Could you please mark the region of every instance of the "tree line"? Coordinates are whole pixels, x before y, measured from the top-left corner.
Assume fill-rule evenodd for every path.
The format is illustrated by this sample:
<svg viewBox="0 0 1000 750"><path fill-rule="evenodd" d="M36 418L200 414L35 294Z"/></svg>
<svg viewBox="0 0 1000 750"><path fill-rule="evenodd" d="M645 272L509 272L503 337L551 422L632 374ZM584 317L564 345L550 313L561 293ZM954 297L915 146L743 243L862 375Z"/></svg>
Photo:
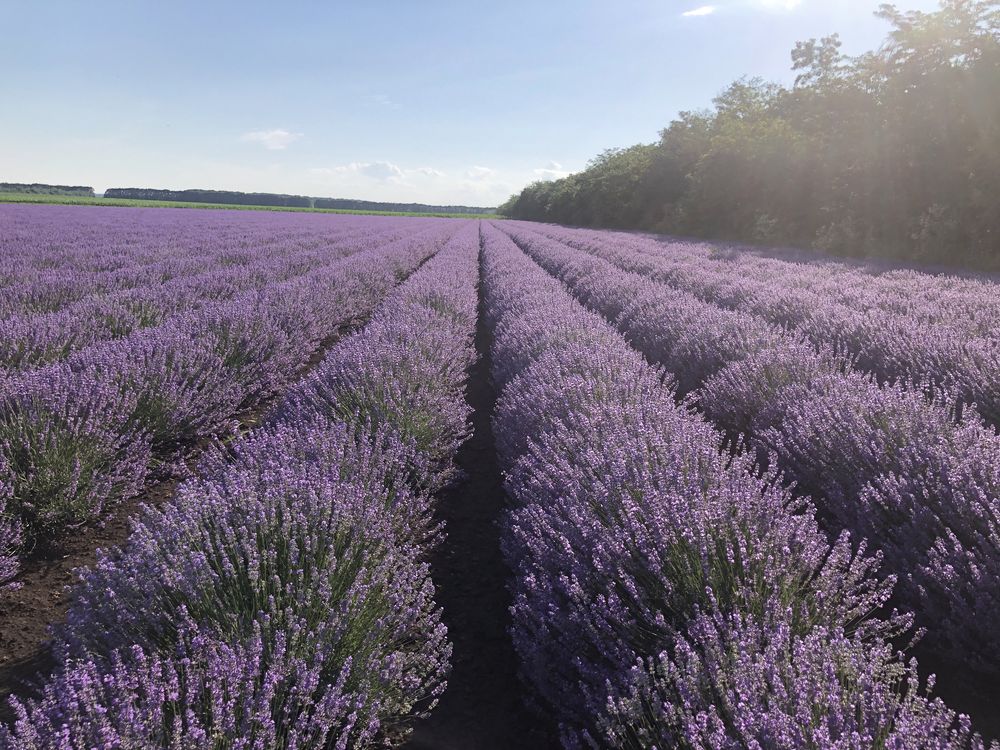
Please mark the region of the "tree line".
<svg viewBox="0 0 1000 750"><path fill-rule="evenodd" d="M348 199L320 198L297 195L195 189L173 190L142 188L112 188L105 191L104 198L166 201L273 207L290 207L363 211L472 214L493 213L495 208L460 206L437 206L425 204L382 202Z"/></svg>
<svg viewBox="0 0 1000 750"><path fill-rule="evenodd" d="M310 197L283 194L261 193L247 193L235 191L206 190L202 189L171 190L146 188L109 188L104 193L105 198L183 202L208 203L278 207L294 207L311 208L311 201Z"/></svg>
<svg viewBox="0 0 1000 750"><path fill-rule="evenodd" d="M661 132L659 142L604 151L583 171L560 180L533 183L497 209L509 217L587 226L647 229L667 233L759 243L806 246L845 256L892 258L991 269L1000 269L1000 3L983 0L943 0L937 12L903 12L885 3L876 14L892 26L881 48L852 58L843 54L838 34L797 43L791 55L796 81L790 88L756 78L738 80L714 99L711 110L682 113Z"/></svg>
<svg viewBox="0 0 1000 750"><path fill-rule="evenodd" d="M0 182L0 193L38 194L57 195L67 195L93 197L95 196L94 188L89 186L76 186L56 185L37 183L16 183Z"/></svg>

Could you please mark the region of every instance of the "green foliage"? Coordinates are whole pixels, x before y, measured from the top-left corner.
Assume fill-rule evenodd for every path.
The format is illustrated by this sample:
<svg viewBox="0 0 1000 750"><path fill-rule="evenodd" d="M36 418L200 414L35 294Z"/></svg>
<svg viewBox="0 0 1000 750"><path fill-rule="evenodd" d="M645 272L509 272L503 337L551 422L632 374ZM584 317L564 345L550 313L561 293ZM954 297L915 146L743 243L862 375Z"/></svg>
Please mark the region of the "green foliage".
<svg viewBox="0 0 1000 750"><path fill-rule="evenodd" d="M58 195L94 197L94 188L87 186L71 186L34 183L29 184L0 182L0 193L12 193L32 195Z"/></svg>
<svg viewBox="0 0 1000 750"><path fill-rule="evenodd" d="M60 422L59 416L36 409L34 413L21 413L6 408L0 418L0 443L7 454L12 495L12 508L25 524L29 539L41 531L43 536L55 529L64 529L93 519L104 502L112 503L125 492L124 485L114 473L114 464L125 452L122 445L92 434L87 434Z"/></svg>
<svg viewBox="0 0 1000 750"><path fill-rule="evenodd" d="M791 89L752 78L738 80L716 98L711 112L684 112L662 132L659 143L607 151L592 161L584 171L560 180L531 184L497 210L510 217L594 226L645 228L672 233L776 244L797 244L855 257L885 257L1000 269L1000 4L993 0L944 0L936 13L904 12L883 4L877 14L893 27L881 49L852 58L841 54L838 34L798 43L790 55L797 82Z"/></svg>

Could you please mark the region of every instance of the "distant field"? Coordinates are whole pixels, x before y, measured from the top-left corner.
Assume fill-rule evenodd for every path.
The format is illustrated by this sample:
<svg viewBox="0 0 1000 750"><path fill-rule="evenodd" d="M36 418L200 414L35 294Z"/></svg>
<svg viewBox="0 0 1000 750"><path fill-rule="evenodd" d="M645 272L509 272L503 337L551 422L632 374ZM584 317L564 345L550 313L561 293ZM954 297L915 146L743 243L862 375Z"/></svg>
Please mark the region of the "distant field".
<svg viewBox="0 0 1000 750"><path fill-rule="evenodd" d="M189 202L107 198L64 195L17 193L0 193L0 203L16 203L117 206L126 207L144 207L245 210L366 215L428 217L461 218L469 219L484 218L494 219L498 217L494 214L473 214L438 212L402 212L335 209L243 205Z"/></svg>

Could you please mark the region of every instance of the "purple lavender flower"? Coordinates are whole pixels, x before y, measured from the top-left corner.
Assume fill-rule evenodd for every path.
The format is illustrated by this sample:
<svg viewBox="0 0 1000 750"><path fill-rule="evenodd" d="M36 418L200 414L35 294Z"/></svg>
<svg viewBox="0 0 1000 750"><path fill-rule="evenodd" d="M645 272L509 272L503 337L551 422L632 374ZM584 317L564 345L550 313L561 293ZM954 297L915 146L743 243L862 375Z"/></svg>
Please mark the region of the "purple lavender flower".
<svg viewBox="0 0 1000 750"><path fill-rule="evenodd" d="M819 626L802 635L789 625L792 614L778 610L759 616L698 614L670 649L634 665L626 691L609 698L607 716L602 719L598 734L585 736L582 743L625 748L679 748L729 750L748 747L849 749L926 747L981 750L985 743L971 732L968 717L956 713L920 690L915 663L901 661L887 644L874 645L837 627Z"/></svg>
<svg viewBox="0 0 1000 750"><path fill-rule="evenodd" d="M136 401L88 372L75 372L66 364L57 364L5 383L0 399L0 453L10 472L11 500L8 509L26 521L33 533L80 523L96 518L104 507L135 494L142 487L149 462L150 448L148 436L129 425L128 420Z"/></svg>
<svg viewBox="0 0 1000 750"><path fill-rule="evenodd" d="M0 744L12 750L179 747L251 748L358 747L372 744L379 730L379 681L385 674L365 675L353 659L332 663L330 642L304 650L282 632L269 641L260 624L255 624L247 641L233 644L185 619L176 648L167 654L150 653L137 646L112 653L109 666L85 659L71 663L64 672L46 684L42 698L24 703L13 701L15 720L10 727L0 727ZM371 694L364 691L366 681L373 687Z"/></svg>
<svg viewBox="0 0 1000 750"><path fill-rule="evenodd" d="M440 248L438 255L384 301L367 327L331 350L320 371L336 372L341 363L361 362L358 371L322 380L322 399L306 399L318 382L308 378L264 426L230 443L217 442L171 503L161 509L145 508L123 550L100 554L97 566L81 572L67 623L55 633L61 668L47 681L42 699L14 706L18 719L1 739L13 747L88 747L97 741L144 746L305 747L364 747L405 732L408 722L432 708L445 685L450 647L434 600L425 551L441 536L422 488L449 471L455 449L467 433L464 383L474 352L478 234L475 224L439 225L429 238L404 242L377 267L359 263L350 272L372 302ZM264 309L279 320L308 298L291 290L294 303L285 308L274 299ZM134 414L176 414L180 400L158 413L148 405ZM212 361L196 350L186 362ZM198 368L181 366L176 374L188 375ZM148 377L132 390L148 388Z"/></svg>
<svg viewBox="0 0 1000 750"><path fill-rule="evenodd" d="M859 710L873 711L861 724L880 738L882 729L905 724L899 742L928 737L943 747L964 747L969 726L938 703L908 699L898 686L904 668L882 666L895 658L888 640L907 628L910 617L893 613L879 619L871 614L886 605L893 584L874 575L880 559L852 546L846 534L829 544L807 503L794 500L773 475L758 476L749 456L722 451L722 437L685 406L677 404L671 386L598 317L579 308L559 285L496 230L484 228L483 266L488 319L495 323L494 368L506 374L493 425L512 503L503 544L513 575L513 635L524 675L541 709L556 714L565 746L722 746L806 747L794 736L774 737L768 732L791 730L801 718L831 715L829 726L806 727L799 739L836 740L857 738L831 711L842 711L845 722ZM772 660L750 668L728 654L737 648L764 643L777 626ZM708 622L769 623L768 629L726 634L715 651L703 613L712 613ZM601 350L577 343L575 335L558 336L574 323L605 332ZM648 675L661 661L689 651L694 655L673 673ZM787 675L778 693L755 676L758 669ZM748 714L723 689L741 689L746 682ZM856 675L840 672L840 653L852 655ZM732 715L737 723L730 742L729 724L712 725L711 717ZM711 730L708 745L698 743L697 729ZM538 326L518 326L522 315L538 322ZM706 657L697 652L698 638L708 644ZM788 613L772 627L774 613Z"/></svg>
<svg viewBox="0 0 1000 750"><path fill-rule="evenodd" d="M633 345L680 380L680 387L722 427L751 441L763 466L771 460L817 502L834 531L846 529L885 552L885 569L898 578L897 600L917 615L940 651L980 671L997 671L995 617L1000 608L1000 564L995 560L1000 524L994 467L1000 463L1000 439L963 405L970 401L968 382L955 381L934 362L944 362L956 352L947 336L935 338L932 330L920 333L927 370L872 364L872 347L856 345L860 336L885 343L874 348L901 356L883 337L887 336L909 347L895 317L869 327L894 311L865 297L863 303L878 312L852 324L845 301L822 306L799 328L813 338L809 327L823 320L823 335L807 344L799 334L768 327L761 317L743 311L741 300L750 299L748 288L736 275L753 273L753 262L740 257L718 262L734 266L725 283L711 276L712 296L735 309L723 309L684 289L712 275L702 267L715 261L697 250L675 261L642 249L642 240L606 244L601 235L570 232L566 243L559 241L563 230L547 229L541 234L516 224L503 226L537 262L571 287L573 293L613 320ZM897 377L901 372L934 372L916 385L882 380L854 368L860 359L867 368ZM660 283L618 269L602 255L668 282ZM850 288L838 288L842 301L856 297ZM629 297L628 305L612 302L616 294ZM898 308L907 299L903 290L895 297Z"/></svg>

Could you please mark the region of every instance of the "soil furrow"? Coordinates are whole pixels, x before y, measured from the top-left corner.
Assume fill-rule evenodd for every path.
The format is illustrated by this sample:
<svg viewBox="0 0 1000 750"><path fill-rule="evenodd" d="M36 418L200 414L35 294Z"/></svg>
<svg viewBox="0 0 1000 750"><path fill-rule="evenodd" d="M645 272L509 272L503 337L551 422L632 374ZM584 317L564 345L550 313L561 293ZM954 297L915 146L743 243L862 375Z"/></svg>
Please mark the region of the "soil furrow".
<svg viewBox="0 0 1000 750"><path fill-rule="evenodd" d="M430 717L417 724L406 748L410 750L545 750L556 747L553 728L524 706L524 688L517 675L517 662L509 634L510 616L507 583L509 572L501 555L499 522L506 501L497 460L491 422L496 395L490 375L492 334L484 322L482 296L475 339L477 360L469 375L467 397L472 410L473 435L458 450L457 463L463 474L436 502L436 514L446 525L446 538L431 556L432 576L454 650L448 688Z"/></svg>

